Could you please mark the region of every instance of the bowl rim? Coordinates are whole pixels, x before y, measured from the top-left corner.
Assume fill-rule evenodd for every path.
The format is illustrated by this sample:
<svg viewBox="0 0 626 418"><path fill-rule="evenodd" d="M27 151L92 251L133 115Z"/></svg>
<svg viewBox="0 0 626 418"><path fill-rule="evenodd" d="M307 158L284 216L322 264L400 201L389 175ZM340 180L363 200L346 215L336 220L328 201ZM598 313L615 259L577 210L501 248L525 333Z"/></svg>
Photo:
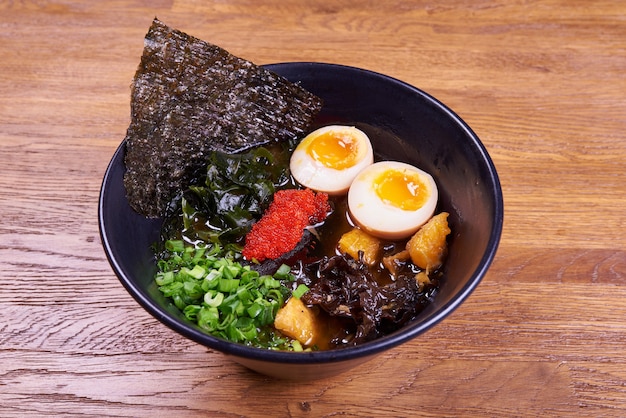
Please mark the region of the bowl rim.
<svg viewBox="0 0 626 418"><path fill-rule="evenodd" d="M125 150L125 139L120 143L107 166L100 189L98 209L98 222L101 241L107 258L114 272L124 287L138 303L154 317L169 328L197 343L231 356L273 363L306 364L330 363L369 357L397 346L414 338L430 329L449 315L465 301L481 281L492 263L498 248L502 232L504 214L502 189L495 166L483 143L469 126L453 111L439 100L422 90L408 83L387 75L366 69L339 64L305 61L290 61L262 65L267 69L280 73L281 69L294 68L311 71L334 71L353 72L396 85L422 97L438 108L463 129L486 165L491 193L494 197L494 220L487 244L487 249L467 282L448 302L440 307L436 313L421 321L406 325L402 330L353 347L321 351L297 352L277 351L252 347L219 339L203 332L193 326L168 315L164 309L127 276L122 267L114 257L107 232L107 222L104 218L104 210L107 184L117 158L123 157Z"/></svg>

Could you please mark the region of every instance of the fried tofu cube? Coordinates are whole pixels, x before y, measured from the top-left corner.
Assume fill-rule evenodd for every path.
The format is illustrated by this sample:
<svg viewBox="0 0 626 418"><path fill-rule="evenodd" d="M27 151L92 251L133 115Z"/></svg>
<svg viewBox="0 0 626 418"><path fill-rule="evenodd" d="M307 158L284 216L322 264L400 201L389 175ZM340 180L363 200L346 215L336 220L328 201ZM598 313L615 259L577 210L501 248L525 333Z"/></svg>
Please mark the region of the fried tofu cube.
<svg viewBox="0 0 626 418"><path fill-rule="evenodd" d="M410 259L410 253L406 249L398 253L382 258L383 266L395 277L398 273L398 267L405 262Z"/></svg>
<svg viewBox="0 0 626 418"><path fill-rule="evenodd" d="M277 311L274 323L274 327L286 335L297 340L302 344L306 346L312 345L319 339L321 332L321 327L315 311L304 304L299 298L291 297L283 307Z"/></svg>
<svg viewBox="0 0 626 418"><path fill-rule="evenodd" d="M363 262L369 266L372 266L378 263L382 249L381 241L360 229L356 228L342 235L338 244L340 252L350 255L353 259L359 260L359 251L363 251Z"/></svg>
<svg viewBox="0 0 626 418"><path fill-rule="evenodd" d="M412 262L419 267L429 272L435 270L441 266L444 258L447 253L447 244L446 237L451 231L448 225L447 219L449 214L446 211L432 217L432 218L415 233L407 243L406 248L409 252Z"/></svg>
<svg viewBox="0 0 626 418"><path fill-rule="evenodd" d="M415 279L418 285L418 287L419 291L423 291L425 286L426 286L432 283L431 282L430 278L426 272L422 271L417 274L416 273Z"/></svg>

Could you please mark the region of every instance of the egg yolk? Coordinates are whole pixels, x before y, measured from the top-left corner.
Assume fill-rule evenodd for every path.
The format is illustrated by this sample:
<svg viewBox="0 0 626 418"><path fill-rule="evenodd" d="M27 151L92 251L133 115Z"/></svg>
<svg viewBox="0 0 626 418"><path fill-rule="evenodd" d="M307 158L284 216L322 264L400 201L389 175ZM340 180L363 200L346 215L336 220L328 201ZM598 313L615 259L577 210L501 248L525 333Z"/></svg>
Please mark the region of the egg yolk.
<svg viewBox="0 0 626 418"><path fill-rule="evenodd" d="M340 132L329 131L321 134L312 139L307 148L307 153L314 159L327 167L339 170L351 167L355 164L358 156L358 143L351 135Z"/></svg>
<svg viewBox="0 0 626 418"><path fill-rule="evenodd" d="M378 197L384 202L404 210L413 211L420 209L428 200L430 193L428 187L417 174L398 170L386 170L377 177L374 182L374 188Z"/></svg>

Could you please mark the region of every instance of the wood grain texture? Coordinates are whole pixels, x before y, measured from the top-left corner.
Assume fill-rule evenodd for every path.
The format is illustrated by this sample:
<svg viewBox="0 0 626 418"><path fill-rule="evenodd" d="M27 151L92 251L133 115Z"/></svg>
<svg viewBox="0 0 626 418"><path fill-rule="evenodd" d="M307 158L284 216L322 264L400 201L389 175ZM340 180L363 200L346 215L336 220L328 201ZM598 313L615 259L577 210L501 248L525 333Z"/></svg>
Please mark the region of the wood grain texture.
<svg viewBox="0 0 626 418"><path fill-rule="evenodd" d="M289 0L175 1L109 0L100 2L11 0L0 2L0 368L0 416L225 416L359 417L368 416L625 416L626 410L626 78L626 5L618 0L422 1ZM143 48L143 37L155 16L172 26L216 44L258 64L289 61L320 61L356 66L388 74L427 91L454 109L479 135L499 170L505 200L505 227L496 261L479 287L457 311L426 334L343 375L306 384L276 381L252 373L219 354L182 338L146 313L125 291L109 267L100 244L97 222L97 200L102 176L129 123L129 87Z"/></svg>

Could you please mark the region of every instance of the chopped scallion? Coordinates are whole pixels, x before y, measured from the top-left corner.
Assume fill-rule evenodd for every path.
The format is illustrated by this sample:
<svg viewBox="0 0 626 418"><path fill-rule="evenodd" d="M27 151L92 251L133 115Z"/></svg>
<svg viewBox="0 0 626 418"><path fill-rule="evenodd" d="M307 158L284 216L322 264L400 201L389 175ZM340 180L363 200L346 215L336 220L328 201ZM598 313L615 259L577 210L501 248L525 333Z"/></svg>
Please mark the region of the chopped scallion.
<svg viewBox="0 0 626 418"><path fill-rule="evenodd" d="M207 292L204 296L204 303L209 306L212 307L217 307L223 302L224 298L224 294L220 292Z"/></svg>
<svg viewBox="0 0 626 418"><path fill-rule="evenodd" d="M292 279L291 274L291 269L288 265L284 264L282 264L279 268L274 275L274 277L280 280L288 280Z"/></svg>
<svg viewBox="0 0 626 418"><path fill-rule="evenodd" d="M298 299L299 299L310 289L304 284L299 284L296 289L292 292L292 296Z"/></svg>
<svg viewBox="0 0 626 418"><path fill-rule="evenodd" d="M155 275L155 281L160 291L180 309L188 320L195 322L208 333L217 337L256 346L274 349L302 350L302 346L296 342L281 335L267 326L272 324L277 312L289 296L290 291L283 282L294 281L289 267L283 264L273 276L260 274L256 271L233 260L224 249L217 244L197 245L186 244L183 240L168 240L165 247L171 252L157 263L158 271ZM294 296L300 297L308 288L302 284L293 292Z"/></svg>
<svg viewBox="0 0 626 418"><path fill-rule="evenodd" d="M184 251L184 242L181 240L169 240L165 242L165 247L168 251L175 252L180 252Z"/></svg>

